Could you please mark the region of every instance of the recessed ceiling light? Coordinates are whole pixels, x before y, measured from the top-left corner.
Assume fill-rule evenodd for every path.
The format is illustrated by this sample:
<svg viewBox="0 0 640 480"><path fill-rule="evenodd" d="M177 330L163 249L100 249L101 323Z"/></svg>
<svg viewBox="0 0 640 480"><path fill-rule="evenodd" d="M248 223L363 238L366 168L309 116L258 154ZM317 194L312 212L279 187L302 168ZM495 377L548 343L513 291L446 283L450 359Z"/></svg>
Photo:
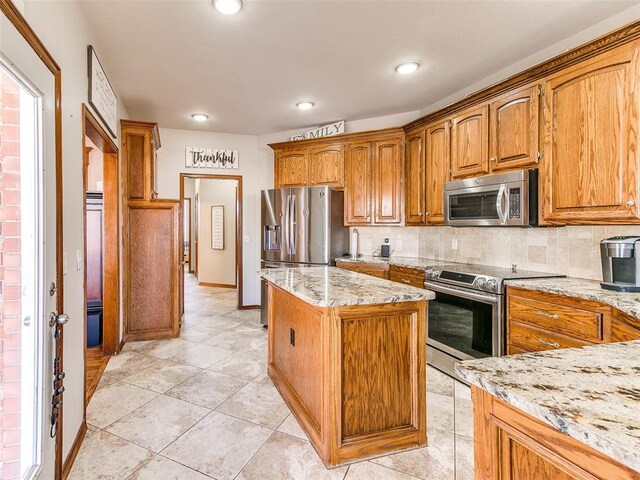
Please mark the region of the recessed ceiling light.
<svg viewBox="0 0 640 480"><path fill-rule="evenodd" d="M300 102L296 104L297 108L301 109L302 110L308 110L314 107L315 106L313 102L310 102L306 101L304 102Z"/></svg>
<svg viewBox="0 0 640 480"><path fill-rule="evenodd" d="M226 15L230 15L238 13L242 9L243 5L242 0L212 0L214 7L221 13Z"/></svg>
<svg viewBox="0 0 640 480"><path fill-rule="evenodd" d="M407 62L399 65L395 68L396 73L403 74L403 75L412 73L416 71L420 67L420 63L416 62Z"/></svg>
<svg viewBox="0 0 640 480"><path fill-rule="evenodd" d="M205 121L209 119L209 116L205 114L201 113L196 113L191 115L194 120L201 122Z"/></svg>

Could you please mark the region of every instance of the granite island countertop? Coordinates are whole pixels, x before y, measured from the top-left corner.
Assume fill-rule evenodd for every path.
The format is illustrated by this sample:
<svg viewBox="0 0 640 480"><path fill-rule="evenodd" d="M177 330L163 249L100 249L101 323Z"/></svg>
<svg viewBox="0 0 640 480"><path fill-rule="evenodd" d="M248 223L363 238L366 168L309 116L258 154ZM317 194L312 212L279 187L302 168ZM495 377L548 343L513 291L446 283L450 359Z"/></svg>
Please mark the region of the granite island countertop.
<svg viewBox="0 0 640 480"><path fill-rule="evenodd" d="M640 341L623 342L468 361L456 364L456 371L462 378L517 408L636 471L640 472Z"/></svg>
<svg viewBox="0 0 640 480"><path fill-rule="evenodd" d="M398 256L384 257L369 255L362 255L352 259L350 256L339 257L335 259L336 263L345 262L349 262L368 263L393 265L423 270L434 268L447 264L452 264L457 262L417 257L406 257Z"/></svg>
<svg viewBox="0 0 640 480"><path fill-rule="evenodd" d="M402 284L334 267L317 266L319 267L289 268L273 268L259 270L258 274L265 280L296 296L307 303L320 307L328 307L392 303L431 300L435 298L435 294L431 291Z"/></svg>
<svg viewBox="0 0 640 480"><path fill-rule="evenodd" d="M548 278L546 279L514 280L509 280L505 282L507 286L519 287L531 290L596 301L610 305L627 314L640 318L640 292L619 292L602 289L599 281L593 280L574 278Z"/></svg>

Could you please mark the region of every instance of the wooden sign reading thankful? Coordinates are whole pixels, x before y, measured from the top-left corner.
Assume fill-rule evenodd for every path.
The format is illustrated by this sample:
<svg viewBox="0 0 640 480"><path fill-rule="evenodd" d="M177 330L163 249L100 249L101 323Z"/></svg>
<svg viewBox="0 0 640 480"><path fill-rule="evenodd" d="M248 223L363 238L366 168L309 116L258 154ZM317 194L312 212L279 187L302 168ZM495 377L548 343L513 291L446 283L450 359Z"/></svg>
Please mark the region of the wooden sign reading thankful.
<svg viewBox="0 0 640 480"><path fill-rule="evenodd" d="M238 151L234 150L209 149L186 147L185 152L185 166L195 168L239 169L238 155Z"/></svg>
<svg viewBox="0 0 640 480"><path fill-rule="evenodd" d="M339 134L344 133L344 121L340 121L331 124L320 127L304 132L294 135L291 138L292 141L309 139L330 136Z"/></svg>

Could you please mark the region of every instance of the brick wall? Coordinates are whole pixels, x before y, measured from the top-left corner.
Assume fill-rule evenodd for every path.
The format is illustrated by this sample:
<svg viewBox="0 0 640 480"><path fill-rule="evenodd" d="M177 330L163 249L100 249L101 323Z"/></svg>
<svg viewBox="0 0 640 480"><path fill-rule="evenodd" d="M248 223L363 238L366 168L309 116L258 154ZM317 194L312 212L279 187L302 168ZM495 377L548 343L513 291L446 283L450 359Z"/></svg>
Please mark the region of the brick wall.
<svg viewBox="0 0 640 480"><path fill-rule="evenodd" d="M19 87L13 79L0 70L0 264L0 431L2 435L0 442L0 478L8 480L20 478L20 387L21 275L20 210L19 169L20 165L19 150Z"/></svg>

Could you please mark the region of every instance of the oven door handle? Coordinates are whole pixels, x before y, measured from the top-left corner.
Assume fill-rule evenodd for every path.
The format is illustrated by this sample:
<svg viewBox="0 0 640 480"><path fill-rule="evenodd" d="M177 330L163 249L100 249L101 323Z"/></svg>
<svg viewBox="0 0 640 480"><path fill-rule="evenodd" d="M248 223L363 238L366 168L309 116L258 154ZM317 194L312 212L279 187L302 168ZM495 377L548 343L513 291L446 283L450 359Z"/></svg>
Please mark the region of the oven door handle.
<svg viewBox="0 0 640 480"><path fill-rule="evenodd" d="M500 296L496 294L485 293L481 292L474 292L461 288L451 286L447 286L442 284L425 280L424 285L427 290L432 290L438 292L457 296L468 299L495 304L498 304Z"/></svg>

